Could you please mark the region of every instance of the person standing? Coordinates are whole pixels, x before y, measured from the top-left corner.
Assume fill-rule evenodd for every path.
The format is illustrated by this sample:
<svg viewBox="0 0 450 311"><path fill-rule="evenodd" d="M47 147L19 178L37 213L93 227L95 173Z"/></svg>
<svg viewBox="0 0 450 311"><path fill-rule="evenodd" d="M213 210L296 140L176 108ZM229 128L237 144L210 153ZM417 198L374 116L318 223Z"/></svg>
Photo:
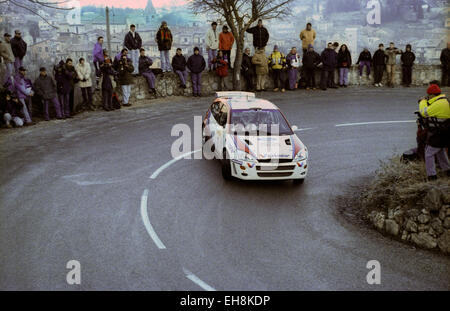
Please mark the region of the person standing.
<svg viewBox="0 0 450 311"><path fill-rule="evenodd" d="M206 37L206 47L208 54L208 61L209 71L211 71L216 68L213 65L213 61L216 57L219 46L219 34L217 28L217 22L212 22L211 27L208 31Z"/></svg>
<svg viewBox="0 0 450 311"><path fill-rule="evenodd" d="M102 74L102 81L101 85L102 89L102 106L105 111L109 111L114 110L112 105L113 87L111 76L114 76L116 73L113 68L113 64L111 58L107 54L106 50L104 50L104 62L100 65L100 69Z"/></svg>
<svg viewBox="0 0 450 311"><path fill-rule="evenodd" d="M186 69L187 63L186 59L182 52L181 48L177 48L176 53L176 54L172 59L172 67L175 72L179 76L180 80L180 87L184 89L186 89L186 85L188 73ZM212 59L211 62L212 64Z"/></svg>
<svg viewBox="0 0 450 311"><path fill-rule="evenodd" d="M103 48L102 46L104 38L101 36L97 38L97 42L94 46L93 53L93 62L95 70L96 82L96 90L99 90L99 83L101 75L101 71L100 66L104 61Z"/></svg>
<svg viewBox="0 0 450 311"><path fill-rule="evenodd" d="M16 72L16 74L19 70L19 68L23 66L23 58L25 57L27 50L27 43L22 39L20 30L15 30L15 35L13 39L11 39L11 46L15 60L14 64Z"/></svg>
<svg viewBox="0 0 450 311"><path fill-rule="evenodd" d="M441 53L440 57L442 72L442 86L450 86L450 42L447 43L447 48L443 49Z"/></svg>
<svg viewBox="0 0 450 311"><path fill-rule="evenodd" d="M314 47L310 44L308 47L308 51L307 52L303 54L303 60L302 58L304 73L305 73L306 81L306 88L307 90L311 89L311 88L315 90L316 88L315 77L315 71L317 67L320 63L321 62L321 58L319 54L318 53L314 51Z"/></svg>
<svg viewBox="0 0 450 311"><path fill-rule="evenodd" d="M15 93L18 99L22 104L22 112L25 119L26 125L31 125L35 123L32 120L32 101L31 97L35 95L31 84L27 78L26 80L26 74L27 70L22 66L18 68L18 72L14 79L14 83Z"/></svg>
<svg viewBox="0 0 450 311"><path fill-rule="evenodd" d="M56 81L57 87L57 91L59 102L61 106L61 114L63 118L72 118L70 111L70 94L72 86L71 87L71 82L73 78L72 74L67 68L65 63L62 59L54 69L54 76Z"/></svg>
<svg viewBox="0 0 450 311"><path fill-rule="evenodd" d="M4 35L4 42L0 42L0 56L5 64L5 73L3 83L5 83L14 73L14 67L15 57L13 53L10 40L11 36L10 34L6 33Z"/></svg>
<svg viewBox="0 0 450 311"><path fill-rule="evenodd" d="M412 82L412 70L414 62L416 58L414 53L412 52L412 48L410 44L407 44L406 47L405 52L401 54L402 68L402 84L407 87L411 87L410 86Z"/></svg>
<svg viewBox="0 0 450 311"><path fill-rule="evenodd" d="M193 96L196 97L200 97L201 95L201 75L203 71L204 71L206 67L206 63L204 57L198 52L200 52L198 47L194 47L194 54L189 57L187 63L187 67L191 73L191 77L193 88Z"/></svg>
<svg viewBox="0 0 450 311"><path fill-rule="evenodd" d="M70 84L71 82L71 87L69 95L69 104L70 114L74 116L75 110L74 104L75 100L75 96L74 98L76 84L79 82L79 79L75 68L73 64L73 60L69 57L66 61L66 68L71 75Z"/></svg>
<svg viewBox="0 0 450 311"><path fill-rule="evenodd" d="M297 78L298 76L298 71L301 64L301 60L300 56L297 52L297 51L296 47L293 47L290 52L286 57L286 61L288 70L288 72L289 90L294 90L298 88Z"/></svg>
<svg viewBox="0 0 450 311"><path fill-rule="evenodd" d="M391 41L390 46L390 47L386 49L385 53L387 56L387 62L386 66L388 77L388 86L393 88L394 86L394 80L396 65L396 57L397 55L402 53L402 50L400 50L396 48L394 43L392 42Z"/></svg>
<svg viewBox="0 0 450 311"><path fill-rule="evenodd" d="M163 73L171 71L170 59L169 58L169 53L171 49L173 40L172 34L170 30L167 25L167 21L163 21L156 35L156 41L158 45L158 48L160 52L161 66Z"/></svg>
<svg viewBox="0 0 450 311"><path fill-rule="evenodd" d="M141 47L140 51L140 55L138 64L139 66L139 72L147 81L148 86L149 90L149 93L156 95L155 84L156 79L155 76L152 71L151 67L153 64L153 60L149 57L145 55L145 49Z"/></svg>
<svg viewBox="0 0 450 311"><path fill-rule="evenodd" d="M241 65L241 74L244 78L246 82L246 91L253 91L254 89L253 79L254 75L254 70L252 62L252 58L250 54L250 48L245 48Z"/></svg>
<svg viewBox="0 0 450 311"><path fill-rule="evenodd" d="M348 85L348 74L352 63L351 54L349 50L348 49L346 44L342 44L340 48L338 55L339 80L339 83L341 87L347 87Z"/></svg>
<svg viewBox="0 0 450 311"><path fill-rule="evenodd" d="M134 69L133 76L137 76L139 72L138 70L139 64L139 58L140 50L142 46L142 40L140 36L136 31L136 27L133 23L131 26L130 24L130 30L126 35L124 39L124 45L128 50L130 52L133 65Z"/></svg>
<svg viewBox="0 0 450 311"><path fill-rule="evenodd" d="M383 44L379 44L379 49L374 53L373 57L374 75L374 79L375 87L381 87L383 86L382 81L384 71L386 66L387 56L385 53Z"/></svg>
<svg viewBox="0 0 450 311"><path fill-rule="evenodd" d="M259 48L261 49L257 49L255 54L252 58L252 62L255 66L256 78L257 82L256 85L256 91L258 92L265 91L265 78L269 71L268 68L268 59L265 54L265 49L263 48Z"/></svg>
<svg viewBox="0 0 450 311"><path fill-rule="evenodd" d="M320 82L322 90L327 90L327 87L332 88L336 88L334 80L334 74L337 64L337 54L334 49L333 43L328 43L327 48L322 52L321 56L321 60L323 65L321 75L321 82Z"/></svg>
<svg viewBox="0 0 450 311"><path fill-rule="evenodd" d="M219 78L219 91L223 91L228 89L225 80L228 75L228 61L226 57L226 55L224 55L222 51L219 51L218 56L214 59L213 63L215 64L216 68L216 73Z"/></svg>
<svg viewBox="0 0 450 311"><path fill-rule="evenodd" d="M309 46L310 45L314 46L314 42L316 37L316 33L314 29L312 29L312 24L308 22L305 29L301 31L300 35L300 39L302 42L302 47L303 53L304 55L307 51Z"/></svg>
<svg viewBox="0 0 450 311"><path fill-rule="evenodd" d="M364 48L364 49L360 54L358 60L356 64L359 65L359 86L361 83L361 79L363 74L364 68L364 67L368 68L366 70L367 78L369 79L370 74L371 70L372 56L368 48Z"/></svg>
<svg viewBox="0 0 450 311"><path fill-rule="evenodd" d="M269 61L272 72L272 75L274 83L274 92L275 92L279 91L280 87L283 91L285 87L282 83L281 78L282 70L286 63L286 59L285 55L278 50L278 46L276 45L275 44L273 51L269 57Z"/></svg>
<svg viewBox="0 0 450 311"><path fill-rule="evenodd" d="M49 103L52 102L54 106L56 114L57 119L62 119L62 108L60 103L58 99L57 93L56 84L52 77L48 75L45 67L40 67L40 74L34 83L34 88L37 95L41 98L43 105L44 118L46 121L50 121L49 110L48 112Z"/></svg>
<svg viewBox="0 0 450 311"><path fill-rule="evenodd" d="M246 32L252 34L253 36L253 45L255 49L265 48L267 44L270 37L268 30L263 26L263 22L262 19L259 19L257 25L253 27L247 29Z"/></svg>
<svg viewBox="0 0 450 311"><path fill-rule="evenodd" d="M86 63L84 58L80 58L78 63L75 68L79 81L79 86L81 90L83 101L83 106L87 109L94 110L92 99L92 88L91 69L90 64Z"/></svg>
<svg viewBox="0 0 450 311"><path fill-rule="evenodd" d="M231 65L231 53L232 47L234 43L234 37L232 33L228 31L228 26L224 25L222 29L222 33L220 33L219 38L219 48L227 58L229 62L229 69L231 70L233 69Z"/></svg>
<svg viewBox="0 0 450 311"><path fill-rule="evenodd" d="M123 55L120 61L116 65L115 70L117 71L118 83L121 87L123 98L123 106L131 106L129 100L131 93L131 86L133 83L133 78L132 74L134 70L134 67L131 60L125 55Z"/></svg>

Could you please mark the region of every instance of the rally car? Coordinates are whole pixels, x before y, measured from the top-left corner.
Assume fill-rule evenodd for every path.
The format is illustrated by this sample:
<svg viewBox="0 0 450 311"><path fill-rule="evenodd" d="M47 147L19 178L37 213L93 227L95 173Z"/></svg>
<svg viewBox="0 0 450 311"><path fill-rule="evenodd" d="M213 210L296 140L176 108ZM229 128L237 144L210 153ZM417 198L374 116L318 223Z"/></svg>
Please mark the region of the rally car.
<svg viewBox="0 0 450 311"><path fill-rule="evenodd" d="M303 183L307 175L308 167L308 149L295 134L296 126L291 126L277 106L266 100L256 98L254 93L242 92L217 92L215 100L207 111L202 123L203 143L203 154L206 159L220 159L222 166L222 174L225 179L237 178L247 180L284 180L291 179L298 183Z"/></svg>

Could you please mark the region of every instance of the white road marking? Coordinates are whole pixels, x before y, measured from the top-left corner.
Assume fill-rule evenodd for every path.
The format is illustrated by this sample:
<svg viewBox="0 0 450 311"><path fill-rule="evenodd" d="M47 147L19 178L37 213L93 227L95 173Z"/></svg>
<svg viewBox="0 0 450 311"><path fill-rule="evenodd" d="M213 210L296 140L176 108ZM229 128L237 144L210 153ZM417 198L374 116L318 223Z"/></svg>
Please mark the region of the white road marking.
<svg viewBox="0 0 450 311"><path fill-rule="evenodd" d="M188 270L184 268L183 269L184 273L185 273L187 278L191 280L191 281L195 283L203 289L207 291L216 291L216 289L215 289L200 279L195 275Z"/></svg>
<svg viewBox="0 0 450 311"><path fill-rule="evenodd" d="M295 132L306 131L314 129L315 128L305 128L303 129L299 129L295 130Z"/></svg>
<svg viewBox="0 0 450 311"><path fill-rule="evenodd" d="M149 218L147 209L148 189L145 189L142 195L141 200L141 216L145 227L148 233L153 240L156 245L159 249L166 249L165 245L162 242L159 238L151 224Z"/></svg>
<svg viewBox="0 0 450 311"><path fill-rule="evenodd" d="M156 179L159 174L165 169L171 165L189 155L202 151L202 149L198 149L181 155L169 161L157 169L150 177L152 179Z"/></svg>
<svg viewBox="0 0 450 311"><path fill-rule="evenodd" d="M380 121L368 122L354 123L338 124L334 126L339 127L354 126L361 125L366 125L379 124L383 124L402 123L409 123L416 122L416 120L404 120L400 121Z"/></svg>

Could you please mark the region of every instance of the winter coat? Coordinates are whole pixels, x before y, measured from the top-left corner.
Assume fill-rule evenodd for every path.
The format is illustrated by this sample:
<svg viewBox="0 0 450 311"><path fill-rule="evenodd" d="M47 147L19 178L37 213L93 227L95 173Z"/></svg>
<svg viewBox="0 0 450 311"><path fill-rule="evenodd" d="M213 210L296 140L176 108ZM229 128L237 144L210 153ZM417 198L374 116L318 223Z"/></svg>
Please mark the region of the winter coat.
<svg viewBox="0 0 450 311"><path fill-rule="evenodd" d="M352 63L352 60L350 52L347 50L345 51L339 51L338 56L338 68L350 68Z"/></svg>
<svg viewBox="0 0 450 311"><path fill-rule="evenodd" d="M198 54L199 55L194 54L190 56L187 62L187 67L191 73L199 73L203 72L206 67L206 63L204 58L202 55Z"/></svg>
<svg viewBox="0 0 450 311"><path fill-rule="evenodd" d="M300 34L300 39L302 42L302 47L303 49L307 49L309 45L309 44L314 45L315 37L316 39L316 34L315 30L311 29L311 30L304 29Z"/></svg>
<svg viewBox="0 0 450 311"><path fill-rule="evenodd" d="M76 70L79 81L79 87L81 88L92 87L91 70L90 64L85 62L83 66L79 63L76 65L75 70ZM86 81L82 80L86 79Z"/></svg>
<svg viewBox="0 0 450 311"><path fill-rule="evenodd" d="M111 76L113 76L117 73L113 70L112 64L104 62L100 67L102 74L102 81L101 86L102 84L102 90L112 91L113 90L112 79L111 81Z"/></svg>
<svg viewBox="0 0 450 311"><path fill-rule="evenodd" d="M80 82L79 81L79 78L75 68L74 66L68 66L66 63L66 67L69 72L70 72L72 77L70 83L71 81L71 87L74 88L76 83Z"/></svg>
<svg viewBox="0 0 450 311"><path fill-rule="evenodd" d="M9 113L13 119L15 117L24 118L24 115L22 111L23 106L21 102L12 100L8 100L10 101L2 100L1 103L2 107L0 109L2 114Z"/></svg>
<svg viewBox="0 0 450 311"><path fill-rule="evenodd" d="M94 47L93 52L93 62L103 62L104 60L103 49L102 45L98 42L97 42Z"/></svg>
<svg viewBox="0 0 450 311"><path fill-rule="evenodd" d="M362 61L367 61L372 62L372 56L370 52L371 51L362 51L359 56L358 60L356 64L358 64Z"/></svg>
<svg viewBox="0 0 450 311"><path fill-rule="evenodd" d="M403 53L402 53L401 57L402 65L408 67L412 67L414 62L416 58L414 53L411 51L407 51Z"/></svg>
<svg viewBox="0 0 450 311"><path fill-rule="evenodd" d="M322 52L321 56L321 60L323 64L323 69L326 70L334 70L337 66L338 62L337 57L338 54L336 53L334 49L331 49L327 48Z"/></svg>
<svg viewBox="0 0 450 311"><path fill-rule="evenodd" d="M221 32L219 36L219 48L220 50L224 50L226 51L231 50L234 42L234 37L232 33L230 32L226 32L228 33Z"/></svg>
<svg viewBox="0 0 450 311"><path fill-rule="evenodd" d="M27 43L21 38L20 38L15 37L10 40L11 44L11 46L14 56L20 58L18 59L22 59L26 54L27 48Z"/></svg>
<svg viewBox="0 0 450 311"><path fill-rule="evenodd" d="M252 61L252 57L244 53L241 65L241 70L242 74L250 75L254 75L254 67Z"/></svg>
<svg viewBox="0 0 450 311"><path fill-rule="evenodd" d="M216 29L215 31L211 28L210 28L207 33L206 38L206 47L210 49L217 50L219 47L219 32L216 27Z"/></svg>
<svg viewBox="0 0 450 311"><path fill-rule="evenodd" d="M390 49L392 48L388 48L385 50L385 54L388 56L387 63L389 65L395 65L396 63L396 55L401 54L400 50L396 48Z"/></svg>
<svg viewBox="0 0 450 311"><path fill-rule="evenodd" d="M387 58L388 58L384 51L379 49L374 53L373 58L373 65L376 66L382 66L386 65Z"/></svg>
<svg viewBox="0 0 450 311"><path fill-rule="evenodd" d="M134 32L134 38L131 31L129 31L126 35L124 39L124 46L129 50L139 50L142 46L142 40L140 36L137 32Z"/></svg>
<svg viewBox="0 0 450 311"><path fill-rule="evenodd" d="M226 58L216 57L215 59L214 57L213 63L216 64L216 72L219 77L224 77L228 76L228 62Z"/></svg>
<svg viewBox="0 0 450 311"><path fill-rule="evenodd" d="M256 26L246 30L246 32L252 34L253 36L253 46L256 48L262 48L266 47L268 41L270 36L268 30L264 27L260 27Z"/></svg>
<svg viewBox="0 0 450 311"><path fill-rule="evenodd" d="M16 96L20 99L24 99L31 95L33 91L32 85L30 85L29 80L24 77L21 73L17 73L14 79L14 87Z"/></svg>
<svg viewBox="0 0 450 311"><path fill-rule="evenodd" d="M268 59L265 54L264 50L257 50L255 54L252 58L252 62L255 66L255 71L257 75L263 75L268 74Z"/></svg>
<svg viewBox="0 0 450 311"><path fill-rule="evenodd" d="M52 77L48 75L45 76L39 75L37 79L35 80L34 84L34 88L36 92L36 94L42 98L44 100L50 100L56 97L57 93L56 84Z"/></svg>
<svg viewBox="0 0 450 311"><path fill-rule="evenodd" d="M442 66L448 69L450 69L450 49L448 48L446 48L442 50L441 54L440 59Z"/></svg>
<svg viewBox="0 0 450 311"><path fill-rule="evenodd" d="M60 95L64 95L69 94L72 89L73 88L72 83L74 76L73 72L67 68L67 66L63 63L65 62L60 62L58 66L56 67L55 68L54 76L56 81L57 87L57 93Z"/></svg>
<svg viewBox="0 0 450 311"><path fill-rule="evenodd" d="M186 70L187 61L184 55L175 55L172 59L172 67L174 71L182 71L182 72Z"/></svg>
<svg viewBox="0 0 450 311"><path fill-rule="evenodd" d="M156 43L157 41L159 51L163 51L170 50L172 45L173 39L171 32L169 28L162 28L161 26L156 35Z"/></svg>
<svg viewBox="0 0 450 311"><path fill-rule="evenodd" d="M153 71L149 68L153 65L153 61L150 57L146 56L140 56L139 59L139 73L141 74L147 72L151 72Z"/></svg>
<svg viewBox="0 0 450 311"><path fill-rule="evenodd" d="M294 54L290 53L286 56L286 61L288 69L296 69L296 71L299 67L301 62L301 59L298 53Z"/></svg>
<svg viewBox="0 0 450 311"><path fill-rule="evenodd" d="M316 68L319 63L321 62L321 58L319 54L317 52L313 51L308 51L303 55L303 59L302 60L304 68L310 69L315 68Z"/></svg>
<svg viewBox="0 0 450 311"><path fill-rule="evenodd" d="M278 51L277 52L273 51L269 57L269 59L270 67L273 69L282 69L286 64L286 58L283 53L282 53Z"/></svg>
<svg viewBox="0 0 450 311"><path fill-rule="evenodd" d="M117 68L116 68L118 80L118 84L121 85L130 85L134 83L132 72L133 74L134 68L134 67L131 60L127 59L126 63L122 60L120 60L117 64Z"/></svg>
<svg viewBox="0 0 450 311"><path fill-rule="evenodd" d="M11 46L11 44L5 41L4 42L0 42L0 57L2 57L5 63L13 63L15 59Z"/></svg>

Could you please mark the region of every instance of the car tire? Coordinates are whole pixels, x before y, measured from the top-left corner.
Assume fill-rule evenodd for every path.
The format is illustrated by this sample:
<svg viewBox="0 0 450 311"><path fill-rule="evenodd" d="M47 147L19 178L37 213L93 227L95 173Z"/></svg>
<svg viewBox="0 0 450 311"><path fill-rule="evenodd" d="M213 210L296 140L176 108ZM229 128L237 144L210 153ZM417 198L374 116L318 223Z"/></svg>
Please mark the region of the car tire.
<svg viewBox="0 0 450 311"><path fill-rule="evenodd" d="M226 151L223 152L222 167L222 175L225 180L230 180L232 179L231 166L231 162L228 156Z"/></svg>
<svg viewBox="0 0 450 311"><path fill-rule="evenodd" d="M294 179L293 182L295 185L300 185L304 184L305 180L306 179Z"/></svg>

